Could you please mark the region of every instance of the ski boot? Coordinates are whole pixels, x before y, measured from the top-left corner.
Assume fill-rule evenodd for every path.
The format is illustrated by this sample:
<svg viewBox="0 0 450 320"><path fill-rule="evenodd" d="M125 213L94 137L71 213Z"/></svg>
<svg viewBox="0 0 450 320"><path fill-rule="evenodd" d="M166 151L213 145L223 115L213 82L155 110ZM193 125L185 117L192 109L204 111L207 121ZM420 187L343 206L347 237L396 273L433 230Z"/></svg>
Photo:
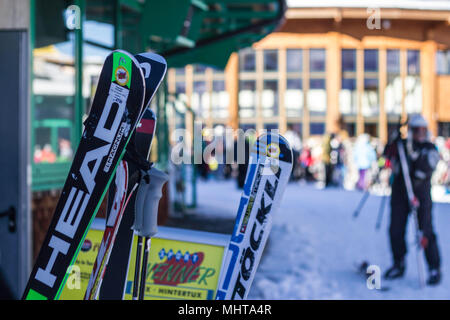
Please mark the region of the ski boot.
<svg viewBox="0 0 450 320"><path fill-rule="evenodd" d="M401 262L395 262L394 265L385 272L384 277L387 280L391 280L403 277L405 270L405 265L404 261L399 261Z"/></svg>
<svg viewBox="0 0 450 320"><path fill-rule="evenodd" d="M431 269L429 273L429 277L427 281L427 284L431 286L437 285L440 283L441 279L441 273L439 269Z"/></svg>

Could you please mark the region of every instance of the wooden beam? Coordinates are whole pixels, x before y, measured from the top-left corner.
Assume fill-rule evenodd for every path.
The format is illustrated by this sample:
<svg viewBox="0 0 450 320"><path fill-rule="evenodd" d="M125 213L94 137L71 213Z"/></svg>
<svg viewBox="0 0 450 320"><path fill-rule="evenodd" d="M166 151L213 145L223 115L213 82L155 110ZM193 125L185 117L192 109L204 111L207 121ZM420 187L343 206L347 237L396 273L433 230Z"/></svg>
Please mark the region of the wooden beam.
<svg viewBox="0 0 450 320"><path fill-rule="evenodd" d="M229 95L229 126L235 130L239 128L239 108L238 104L239 82L239 57L237 52L231 54L225 69L225 83L226 89Z"/></svg>
<svg viewBox="0 0 450 320"><path fill-rule="evenodd" d="M189 108L193 107L192 106L193 85L194 79L193 81L194 76L193 67L192 65L188 65L185 67L186 87L186 103ZM188 148L193 148L192 142L193 138L194 131L193 122L193 116L191 112L186 112L185 119L185 125L186 131L190 134L192 138L187 140L186 139Z"/></svg>
<svg viewBox="0 0 450 320"><path fill-rule="evenodd" d="M287 119L286 115L285 96L287 83L286 64L287 63L286 58L286 49L279 49L278 52L278 98L279 114L278 119L279 131L283 134L287 129Z"/></svg>
<svg viewBox="0 0 450 320"><path fill-rule="evenodd" d="M208 110L208 116L205 120L206 124L207 127L211 128L213 127L212 108L212 103L213 83L213 72L212 68L208 68L205 71L206 94L209 95L208 104L206 107Z"/></svg>
<svg viewBox="0 0 450 320"><path fill-rule="evenodd" d="M256 115L255 119L256 119L255 123L257 132L259 132L264 129L262 113L262 103L263 81L263 71L264 67L263 50L255 50L256 74L256 97L257 95L256 104Z"/></svg>
<svg viewBox="0 0 450 320"><path fill-rule="evenodd" d="M388 137L388 132L387 115L385 109L385 91L387 83L387 53L385 48L380 48L379 53L379 119L378 134L380 139L382 143L387 143Z"/></svg>
<svg viewBox="0 0 450 320"><path fill-rule="evenodd" d="M425 42L420 53L420 72L422 87L422 96L423 100L422 107L422 113L428 122L431 133L436 136L438 132L437 120L436 97L437 90L436 89L437 82L436 81L436 72L435 59L437 48L436 43L430 40Z"/></svg>
<svg viewBox="0 0 450 320"><path fill-rule="evenodd" d="M371 14L367 12L367 8L289 8L284 15L288 19L340 19L367 19ZM381 8L380 11L380 15L382 19L400 20L414 20L437 21L447 21L450 17L450 11L440 10L413 10Z"/></svg>
<svg viewBox="0 0 450 320"><path fill-rule="evenodd" d="M310 119L308 101L307 97L309 89L309 49L303 51L303 74L302 78L303 88L303 109L302 134L302 138L304 141L309 138L310 134Z"/></svg>
<svg viewBox="0 0 450 320"><path fill-rule="evenodd" d="M358 136L364 133L364 118L362 112L362 99L364 91L364 52L363 48L357 48L356 53L357 80L356 78L357 84L357 106L356 129L356 135Z"/></svg>
<svg viewBox="0 0 450 320"><path fill-rule="evenodd" d="M334 32L330 32L327 36L329 40L326 52L326 81L327 101L326 124L326 131L335 133L339 131L338 120L339 122L339 93L341 86L341 58L340 35Z"/></svg>
<svg viewBox="0 0 450 320"><path fill-rule="evenodd" d="M405 96L406 98L406 87L407 65L407 52L405 49L401 49L403 50L400 50L400 72L402 92L401 105L401 114L402 122L406 121L407 116L406 107L405 100L406 102Z"/></svg>

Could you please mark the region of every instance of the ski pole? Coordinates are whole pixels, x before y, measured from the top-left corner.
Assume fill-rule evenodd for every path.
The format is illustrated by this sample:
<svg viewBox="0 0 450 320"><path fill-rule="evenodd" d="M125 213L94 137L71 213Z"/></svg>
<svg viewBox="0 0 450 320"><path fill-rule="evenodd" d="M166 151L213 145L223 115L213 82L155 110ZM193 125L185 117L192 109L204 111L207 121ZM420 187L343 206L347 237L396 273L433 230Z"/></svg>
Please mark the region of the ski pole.
<svg viewBox="0 0 450 320"><path fill-rule="evenodd" d="M380 206L379 208L377 220L376 225L376 230L379 230L381 226L382 219L384 211L386 199L387 197L384 195L381 200Z"/></svg>
<svg viewBox="0 0 450 320"><path fill-rule="evenodd" d="M353 218L357 218L358 217L370 194L368 190L367 189L364 194L360 201L356 210L354 211Z"/></svg>
<svg viewBox="0 0 450 320"><path fill-rule="evenodd" d="M133 300L137 300L138 294L138 290L140 274L140 270L141 264L140 265L141 260L142 242L142 237L138 236L137 250L136 252L135 271L133 285L132 298Z"/></svg>
<svg viewBox="0 0 450 320"><path fill-rule="evenodd" d="M143 257L143 261L141 273L141 277L139 291L139 300L144 300L145 288L145 286L147 275L148 258L151 244L151 237L145 237L144 244L145 242L145 248Z"/></svg>
<svg viewBox="0 0 450 320"><path fill-rule="evenodd" d="M139 230L141 230L143 226L143 216L142 218L143 207L146 191L148 187L149 181L149 177L147 174L142 176L142 171L141 173L141 179L140 183L136 197L135 206L135 220L132 229L138 233L137 242L136 253L135 268L133 284L132 299L137 301L138 297L139 284L142 255L142 236L139 235Z"/></svg>
<svg viewBox="0 0 450 320"><path fill-rule="evenodd" d="M421 258L421 254L423 250L421 243L422 235L419 225L417 209L419 205L418 201L414 194L411 179L409 173L409 169L403 143L400 138L397 142L397 146L400 160L400 163L404 180L411 209L414 221L416 231L417 251L417 258L418 270L420 286L423 287L425 286L424 273L424 269L423 262Z"/></svg>
<svg viewBox="0 0 450 320"><path fill-rule="evenodd" d="M133 299L144 300L145 286L147 275L147 270L151 239L157 232L157 218L159 201L162 196L162 187L168 180L167 174L155 168L150 168L145 174L142 180L136 198L135 215L135 223L132 228L137 232L138 238L138 245L133 293ZM141 265L142 239L145 238L144 242L145 246L142 265Z"/></svg>

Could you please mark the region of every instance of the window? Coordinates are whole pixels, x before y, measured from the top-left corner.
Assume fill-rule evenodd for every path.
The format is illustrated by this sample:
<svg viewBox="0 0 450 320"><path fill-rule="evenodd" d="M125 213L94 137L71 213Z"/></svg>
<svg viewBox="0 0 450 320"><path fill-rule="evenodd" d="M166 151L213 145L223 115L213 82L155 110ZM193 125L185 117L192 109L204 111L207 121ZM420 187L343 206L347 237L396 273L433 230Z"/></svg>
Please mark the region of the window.
<svg viewBox="0 0 450 320"><path fill-rule="evenodd" d="M408 50L407 53L407 73L410 75L415 75L420 74L420 52L417 50Z"/></svg>
<svg viewBox="0 0 450 320"><path fill-rule="evenodd" d="M71 147L72 133L72 119L74 118L73 107L74 101L72 97L52 95L35 95L35 115L34 119L35 139L35 146L33 158L35 163L46 163L67 162L71 160L73 155L73 151Z"/></svg>
<svg viewBox="0 0 450 320"><path fill-rule="evenodd" d="M253 124L244 124L240 123L239 126L239 128L245 132L249 130L253 131L253 133L256 129L255 125Z"/></svg>
<svg viewBox="0 0 450 320"><path fill-rule="evenodd" d="M228 108L229 104L229 95L225 88L225 80L214 80L213 83L212 102L211 100L212 116L214 118L226 118L229 116L229 112Z"/></svg>
<svg viewBox="0 0 450 320"><path fill-rule="evenodd" d="M178 76L184 76L185 74L185 68L176 68L175 70L175 74Z"/></svg>
<svg viewBox="0 0 450 320"><path fill-rule="evenodd" d="M299 137L303 136L302 135L302 123L298 122L288 122L287 125L287 130L291 130L298 134Z"/></svg>
<svg viewBox="0 0 450 320"><path fill-rule="evenodd" d="M422 109L422 88L420 74L420 51L416 50L407 50L407 75L405 81L405 107L407 113L421 113Z"/></svg>
<svg viewBox="0 0 450 320"><path fill-rule="evenodd" d="M255 52L251 49L245 49L240 51L240 71L243 72L254 72L256 69L256 63Z"/></svg>
<svg viewBox="0 0 450 320"><path fill-rule="evenodd" d="M325 64L326 58L325 49L310 49L310 72L325 72Z"/></svg>
<svg viewBox="0 0 450 320"><path fill-rule="evenodd" d="M345 122L343 125L343 129L347 132L350 137L355 137L356 135L356 124L353 122Z"/></svg>
<svg viewBox="0 0 450 320"><path fill-rule="evenodd" d="M387 114L393 114L397 115L401 114L402 110L402 83L400 73L400 50L386 50L387 68L387 81L385 91L385 110Z"/></svg>
<svg viewBox="0 0 450 320"><path fill-rule="evenodd" d="M287 49L286 54L286 62L287 72L302 72L303 68L303 53L302 49Z"/></svg>
<svg viewBox="0 0 450 320"><path fill-rule="evenodd" d="M262 117L272 117L278 115L278 80L265 80L263 84L262 100Z"/></svg>
<svg viewBox="0 0 450 320"><path fill-rule="evenodd" d="M450 138L450 122L438 122L438 136L441 136L446 138Z"/></svg>
<svg viewBox="0 0 450 320"><path fill-rule="evenodd" d="M263 51L264 57L264 71L273 72L278 70L278 51L276 50L265 50Z"/></svg>
<svg viewBox="0 0 450 320"><path fill-rule="evenodd" d="M325 79L326 61L326 53L325 49L311 49L309 53L310 76L309 83L309 88L307 96L309 111L310 115L325 115L327 105L326 96L326 83Z"/></svg>
<svg viewBox="0 0 450 320"><path fill-rule="evenodd" d="M186 83L183 81L177 81L176 84L175 92L178 94L181 94L186 93Z"/></svg>
<svg viewBox="0 0 450 320"><path fill-rule="evenodd" d="M193 70L194 74L204 74L206 70L207 67L205 65L197 64L195 66L194 64Z"/></svg>
<svg viewBox="0 0 450 320"><path fill-rule="evenodd" d="M279 127L277 123L265 123L264 125L264 129L268 131L266 132L271 132L272 130L277 132L279 131Z"/></svg>
<svg viewBox="0 0 450 320"><path fill-rule="evenodd" d="M364 86L363 103L362 101L363 108L362 112L364 116L373 116L378 114L379 100L379 82L378 78L364 78Z"/></svg>
<svg viewBox="0 0 450 320"><path fill-rule="evenodd" d="M310 134L313 135L323 135L325 132L325 124L323 123L319 123L311 122L310 125Z"/></svg>
<svg viewBox="0 0 450 320"><path fill-rule="evenodd" d="M341 64L342 72L341 89L339 99L339 103L340 113L344 115L352 115L356 114L357 110L357 101L356 78L356 49L343 49L341 55Z"/></svg>
<svg viewBox="0 0 450 320"><path fill-rule="evenodd" d="M48 43L48 39L39 39L46 36L40 33L36 35L36 47L41 41L47 41L47 45L52 45L50 50L37 47L33 52L33 79L32 90L34 102L34 112L32 116L33 154L33 163L41 165L63 163L70 165L74 152L74 147L78 142L79 137L74 133L78 130L74 126L75 118L82 115L75 115L75 35L73 31L69 31L66 38L55 39L56 43ZM64 30L64 25L60 24L61 30ZM32 178L38 180L40 176ZM40 172L38 168L34 173ZM37 21L42 18L37 17Z"/></svg>
<svg viewBox="0 0 450 320"><path fill-rule="evenodd" d="M378 124L376 123L371 123L365 122L364 125L364 132L368 134L372 137L377 137L378 135Z"/></svg>
<svg viewBox="0 0 450 320"><path fill-rule="evenodd" d="M243 80L239 82L239 116L242 118L250 118L256 116L256 82L253 80Z"/></svg>
<svg viewBox="0 0 450 320"><path fill-rule="evenodd" d="M302 79L292 79L287 78L287 83L285 95L285 99L286 117L302 117L303 103L304 98L303 95L303 90Z"/></svg>
<svg viewBox="0 0 450 320"><path fill-rule="evenodd" d="M185 103L187 102L186 87L186 82L184 81L176 81L175 84L175 93L178 99L183 102Z"/></svg>
<svg viewBox="0 0 450 320"><path fill-rule="evenodd" d="M388 50L386 51L387 59L387 73L390 74L400 74L400 51L398 50Z"/></svg>
<svg viewBox="0 0 450 320"><path fill-rule="evenodd" d="M309 112L312 115L325 115L327 103L326 98L326 94L325 79L317 78L311 78L309 82L308 100Z"/></svg>
<svg viewBox="0 0 450 320"><path fill-rule="evenodd" d="M364 90L362 100L362 114L367 117L374 116L378 115L379 109L379 84L378 73L379 65L378 54L378 50L374 49L364 49Z"/></svg>
<svg viewBox="0 0 450 320"><path fill-rule="evenodd" d="M191 103L193 111L201 118L205 119L209 117L209 95L206 89L206 81L194 81L193 86L193 90L192 99Z"/></svg>
<svg viewBox="0 0 450 320"><path fill-rule="evenodd" d="M354 49L343 49L341 55L342 55L341 60L342 58L342 72L356 72L356 50Z"/></svg>
<svg viewBox="0 0 450 320"><path fill-rule="evenodd" d="M339 95L340 110L341 114L348 115L353 115L357 113L357 99L356 78L342 78L340 96Z"/></svg>
<svg viewBox="0 0 450 320"><path fill-rule="evenodd" d="M439 50L436 54L436 62L437 74L442 75L450 75L450 52L448 49L447 51Z"/></svg>
<svg viewBox="0 0 450 320"><path fill-rule="evenodd" d="M287 78L286 89L284 99L285 108L287 117L301 117L304 102L303 89L302 75L303 67L303 49L286 49L286 64Z"/></svg>
<svg viewBox="0 0 450 320"><path fill-rule="evenodd" d="M378 72L378 50L374 49L365 49L364 52L364 71L367 72Z"/></svg>

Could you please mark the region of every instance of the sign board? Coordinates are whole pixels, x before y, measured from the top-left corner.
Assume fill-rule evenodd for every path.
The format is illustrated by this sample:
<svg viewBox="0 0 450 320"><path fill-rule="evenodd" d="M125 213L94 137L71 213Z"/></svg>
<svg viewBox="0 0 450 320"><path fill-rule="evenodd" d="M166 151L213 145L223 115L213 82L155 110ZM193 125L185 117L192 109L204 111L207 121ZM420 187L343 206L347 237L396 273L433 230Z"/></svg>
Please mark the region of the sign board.
<svg viewBox="0 0 450 320"><path fill-rule="evenodd" d="M151 241L145 295L146 300L160 299L169 300L175 299L198 300L210 300L214 299L222 266L225 246L229 243L229 235L165 227L159 227L159 232ZM105 223L103 219L95 219L74 265L70 272L66 285L61 295L62 300L79 300L83 298L102 238ZM124 295L125 300L131 300L135 261L137 236L135 236L129 262L129 266Z"/></svg>

